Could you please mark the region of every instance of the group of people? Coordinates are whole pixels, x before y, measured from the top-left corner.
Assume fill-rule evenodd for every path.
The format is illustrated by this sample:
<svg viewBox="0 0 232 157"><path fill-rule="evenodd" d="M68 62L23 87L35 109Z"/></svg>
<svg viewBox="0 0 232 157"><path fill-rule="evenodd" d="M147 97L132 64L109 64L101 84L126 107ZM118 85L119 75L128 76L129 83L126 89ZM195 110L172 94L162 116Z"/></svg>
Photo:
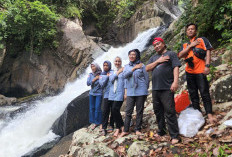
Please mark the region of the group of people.
<svg viewBox="0 0 232 157"><path fill-rule="evenodd" d="M203 101L205 110L210 122L213 123L215 120L212 114L212 105L209 90L209 86L206 77L207 74L209 74L210 54L212 47L209 41L205 37L197 38L197 25L192 23L186 26L186 33L190 40L188 43L183 44L179 53L177 54L174 52L168 50L163 39L159 37L154 38L153 44L154 48L157 53L152 56L146 65L143 64L140 59L140 52L138 49L134 49L128 52L129 63L122 67L122 60L119 56L115 58L114 63L116 69L112 70L110 61L105 61L103 64L103 72L98 64L94 63L91 64L91 68L92 72L89 75L87 81L87 85L92 87L89 93L89 101L90 107L89 116L89 120L92 125L92 129L94 129L98 126L102 126L102 134L107 135L107 125L110 118L110 126L113 128L116 123L116 130L113 135L122 137L129 134L130 125L134 108L136 105L136 124L135 129L136 135L140 135L143 117L144 103L148 94L149 80L148 72L152 70L152 87L153 107L158 126L157 137L163 136L167 133L166 124L167 122L168 131L171 138L171 143L174 144L180 142L177 118L175 109L174 94L178 90L179 68L181 65L179 58L184 58L186 62L186 72L187 86L190 96L193 108L200 110L198 91L199 89ZM120 109L125 99L126 99L125 121L123 121ZM111 115L109 119L110 112Z"/></svg>

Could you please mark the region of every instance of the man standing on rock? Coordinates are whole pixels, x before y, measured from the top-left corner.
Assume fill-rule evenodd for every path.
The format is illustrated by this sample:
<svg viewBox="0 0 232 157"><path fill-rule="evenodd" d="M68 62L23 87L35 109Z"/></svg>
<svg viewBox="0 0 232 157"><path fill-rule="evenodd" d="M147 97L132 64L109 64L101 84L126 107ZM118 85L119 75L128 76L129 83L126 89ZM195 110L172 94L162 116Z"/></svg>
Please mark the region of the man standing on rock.
<svg viewBox="0 0 232 157"><path fill-rule="evenodd" d="M179 55L178 53L179 58L185 58L186 64L186 69L185 67L186 74L187 86L191 99L193 108L198 110L201 111L199 103L199 99L198 90L199 90L203 101L205 110L209 120L211 124L217 120L213 117L212 112L212 104L209 92L209 87L206 75L208 75L210 71L210 53L213 48L212 47L209 41L204 37L198 38L196 37L197 33L197 25L192 23L186 26L186 33L190 41L188 43L184 43L181 48Z"/></svg>
<svg viewBox="0 0 232 157"><path fill-rule="evenodd" d="M175 144L179 142L179 132L177 119L176 115L174 97L174 93L178 88L179 66L180 68L181 64L175 52L167 51L167 49L163 39L158 37L159 38L154 38L153 44L155 51L158 53L151 57L146 68L147 71L152 71L152 88L153 106L157 121L158 125L158 132L157 137L162 136L166 134L166 130L165 117L166 119L169 133L172 139L171 144Z"/></svg>

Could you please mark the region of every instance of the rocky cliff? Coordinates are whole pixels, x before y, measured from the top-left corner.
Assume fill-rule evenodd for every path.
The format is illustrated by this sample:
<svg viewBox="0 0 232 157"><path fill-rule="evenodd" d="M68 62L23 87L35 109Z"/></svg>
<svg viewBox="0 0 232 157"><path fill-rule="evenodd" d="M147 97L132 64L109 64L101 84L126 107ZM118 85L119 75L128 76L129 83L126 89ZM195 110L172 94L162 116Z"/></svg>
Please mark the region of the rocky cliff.
<svg viewBox="0 0 232 157"><path fill-rule="evenodd" d="M119 43L127 43L133 40L139 33L149 29L150 28L158 27L164 25L168 25L172 22L179 16L181 15L181 11L179 9L177 5L177 1L163 0L151 0L146 2L136 10L135 14L127 21L124 20L122 16L123 13L119 14L113 23L111 28L104 39L107 40L114 45L116 40ZM110 42L113 41L115 42Z"/></svg>
<svg viewBox="0 0 232 157"><path fill-rule="evenodd" d="M107 48L105 45L100 43L100 39L86 36L83 32L81 25L81 21L77 19L72 21L64 18L59 21L58 26L61 32L61 38L59 46L56 50L45 50L39 55L33 55L32 58L29 57L28 52L21 52L16 56L13 57L5 51L1 52L0 59L0 80L0 93L6 96L15 97L21 97L33 94L41 93L45 93L49 94L53 92L56 92L62 89L68 80L69 81L75 79L78 75L82 73L89 64L95 57L104 52Z"/></svg>

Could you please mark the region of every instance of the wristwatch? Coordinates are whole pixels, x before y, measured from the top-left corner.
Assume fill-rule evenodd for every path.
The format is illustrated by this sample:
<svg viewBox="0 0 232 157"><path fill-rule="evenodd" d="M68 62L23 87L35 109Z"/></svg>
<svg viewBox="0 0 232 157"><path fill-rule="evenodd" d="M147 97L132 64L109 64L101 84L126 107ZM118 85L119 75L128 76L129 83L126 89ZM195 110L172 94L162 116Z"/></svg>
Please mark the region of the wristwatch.
<svg viewBox="0 0 232 157"><path fill-rule="evenodd" d="M206 64L205 67L210 68L210 64Z"/></svg>

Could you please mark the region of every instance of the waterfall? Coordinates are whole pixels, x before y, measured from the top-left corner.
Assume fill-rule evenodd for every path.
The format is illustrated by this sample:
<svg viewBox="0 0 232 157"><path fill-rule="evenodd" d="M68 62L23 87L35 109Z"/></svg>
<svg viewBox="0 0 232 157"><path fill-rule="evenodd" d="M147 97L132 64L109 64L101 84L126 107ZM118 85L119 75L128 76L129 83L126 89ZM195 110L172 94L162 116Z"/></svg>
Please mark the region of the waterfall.
<svg viewBox="0 0 232 157"><path fill-rule="evenodd" d="M67 83L63 92L56 96L51 97L47 97L42 100L35 101L33 104L27 104L32 107L23 112L18 114L13 118L4 123L0 128L0 157L18 157L23 155L39 147L45 143L54 140L57 136L51 130L52 125L59 116L63 113L69 102L70 102L79 95L91 88L86 85L87 75L91 70L89 66L85 72L76 81L71 83ZM153 28L146 31L138 35L136 39L123 47L116 48L112 47L106 52L100 56L94 61L102 67L103 61L108 60L113 63L115 56L121 56L123 65L128 64L128 51L136 48L141 51L145 50L147 42L150 40L151 36L155 34L157 28Z"/></svg>

